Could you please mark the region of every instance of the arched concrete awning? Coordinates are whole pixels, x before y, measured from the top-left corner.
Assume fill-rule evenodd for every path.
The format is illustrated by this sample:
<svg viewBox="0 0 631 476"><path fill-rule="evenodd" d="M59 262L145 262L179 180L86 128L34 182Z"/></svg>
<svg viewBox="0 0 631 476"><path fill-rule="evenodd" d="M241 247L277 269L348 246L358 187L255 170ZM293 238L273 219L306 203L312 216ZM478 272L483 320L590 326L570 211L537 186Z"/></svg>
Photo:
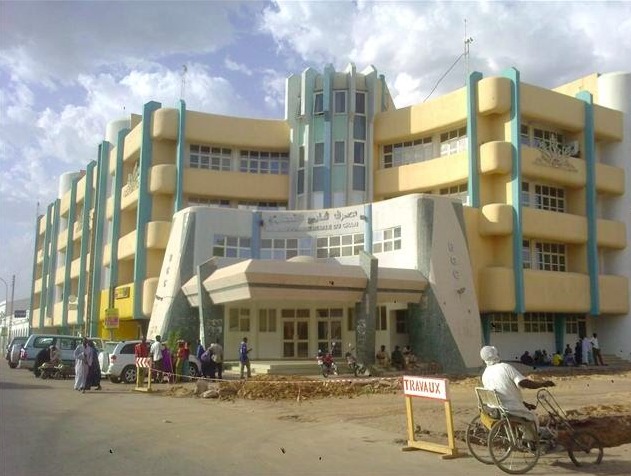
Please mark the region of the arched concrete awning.
<svg viewBox="0 0 631 476"><path fill-rule="evenodd" d="M256 300L359 302L368 284L368 278L360 266L334 263L263 260L246 260L217 270L202 283L215 305ZM427 280L418 270L394 268L378 268L377 302L419 302L423 291L427 285ZM197 304L198 279L194 277L181 288L193 306Z"/></svg>

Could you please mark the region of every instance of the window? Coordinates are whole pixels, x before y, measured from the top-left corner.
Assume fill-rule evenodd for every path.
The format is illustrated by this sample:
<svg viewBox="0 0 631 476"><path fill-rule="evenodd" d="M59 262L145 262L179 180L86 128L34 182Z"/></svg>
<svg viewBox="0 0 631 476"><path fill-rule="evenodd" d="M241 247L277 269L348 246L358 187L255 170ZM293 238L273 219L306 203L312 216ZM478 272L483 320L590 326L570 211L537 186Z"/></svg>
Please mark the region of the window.
<svg viewBox="0 0 631 476"><path fill-rule="evenodd" d="M231 308L229 312L229 331L250 332L250 310L247 308Z"/></svg>
<svg viewBox="0 0 631 476"><path fill-rule="evenodd" d="M548 148L555 147L561 147L564 141L564 135L555 131L543 129L533 128L533 137L534 141L530 142L536 147L544 147Z"/></svg>
<svg viewBox="0 0 631 476"><path fill-rule="evenodd" d="M320 142L316 142L315 144L314 151L314 165L320 165L324 164L324 143Z"/></svg>
<svg viewBox="0 0 631 476"><path fill-rule="evenodd" d="M231 149L190 144L190 149L189 164L191 168L196 168L223 171L231 171Z"/></svg>
<svg viewBox="0 0 631 476"><path fill-rule="evenodd" d="M440 134L440 156L446 156L466 151L467 147L467 132L466 127L457 129Z"/></svg>
<svg viewBox="0 0 631 476"><path fill-rule="evenodd" d="M389 168L396 167L408 164L417 163L433 159L433 146L431 137L427 137L406 142L384 145L382 151L382 168Z"/></svg>
<svg viewBox="0 0 631 476"><path fill-rule="evenodd" d="M303 194L305 190L305 151L304 146L299 146L299 158L297 180L297 195Z"/></svg>
<svg viewBox="0 0 631 476"><path fill-rule="evenodd" d="M221 257L240 258L251 258L251 241L250 237L240 237L221 235L214 235L213 246L213 256Z"/></svg>
<svg viewBox="0 0 631 476"><path fill-rule="evenodd" d="M376 331L383 331L387 330L387 310L386 306L378 306L376 309Z"/></svg>
<svg viewBox="0 0 631 476"><path fill-rule="evenodd" d="M586 320L584 315L578 314L566 314L565 317L565 330L566 334L579 334L580 324L585 325Z"/></svg>
<svg viewBox="0 0 631 476"><path fill-rule="evenodd" d="M261 259L267 259L286 260L298 256L313 256L312 246L313 242L311 237L303 237L301 238L269 238L261 240L261 248L260 253Z"/></svg>
<svg viewBox="0 0 631 476"><path fill-rule="evenodd" d="M334 91L334 113L339 114L346 113L346 91Z"/></svg>
<svg viewBox="0 0 631 476"><path fill-rule="evenodd" d="M364 154L365 150L365 146L364 142L355 141L354 144L354 163L357 164L364 164L365 162L365 156Z"/></svg>
<svg viewBox="0 0 631 476"><path fill-rule="evenodd" d="M397 334L408 334L407 317L407 310L395 310L395 326Z"/></svg>
<svg viewBox="0 0 631 476"><path fill-rule="evenodd" d="M352 332L356 331L356 326L355 309L353 308L347 308L347 331Z"/></svg>
<svg viewBox="0 0 631 476"><path fill-rule="evenodd" d="M459 199L463 203L468 203L468 183L457 185L440 189L439 191L440 195L444 195Z"/></svg>
<svg viewBox="0 0 631 476"><path fill-rule="evenodd" d="M366 186L365 167L362 165L353 165L353 190L362 191L366 191Z"/></svg>
<svg viewBox="0 0 631 476"><path fill-rule="evenodd" d="M194 196L189 196L188 201L188 206L206 206L216 208L230 208L231 206L229 200L212 199L210 198Z"/></svg>
<svg viewBox="0 0 631 476"><path fill-rule="evenodd" d="M289 172L289 152L283 152L255 151L249 150L240 150L239 171L247 173L270 174L287 175Z"/></svg>
<svg viewBox="0 0 631 476"><path fill-rule="evenodd" d="M318 237L316 240L316 258L326 258L358 255L364 248L364 233L358 233L356 234L341 235Z"/></svg>
<svg viewBox="0 0 631 476"><path fill-rule="evenodd" d="M253 210L287 210L287 202L276 202L254 201L240 201L237 206L238 209Z"/></svg>
<svg viewBox="0 0 631 476"><path fill-rule="evenodd" d="M54 344L54 338L52 337L38 337L34 339L33 346L35 348L47 348Z"/></svg>
<svg viewBox="0 0 631 476"><path fill-rule="evenodd" d="M317 329L318 349L325 351L332 351L335 357L341 357L342 347L342 326L343 308L333 308L331 309L325 308L323 309L316 309L317 323Z"/></svg>
<svg viewBox="0 0 631 476"><path fill-rule="evenodd" d="M512 313L508 312L500 312L498 313L490 313L486 315L489 321L491 333L518 333L518 318L517 314Z"/></svg>
<svg viewBox="0 0 631 476"><path fill-rule="evenodd" d="M545 242L534 242L530 240L523 240L522 245L523 269L534 269L546 271L556 271L563 272L567 271L567 265L566 248L565 244ZM533 261L533 255L535 258Z"/></svg>
<svg viewBox="0 0 631 476"><path fill-rule="evenodd" d="M357 140L366 140L366 116L359 115L355 117L353 124L353 138Z"/></svg>
<svg viewBox="0 0 631 476"><path fill-rule="evenodd" d="M344 164L346 160L345 156L346 154L346 146L345 141L335 141L334 146L334 164Z"/></svg>
<svg viewBox="0 0 631 476"><path fill-rule="evenodd" d="M313 111L314 115L323 114L324 110L324 97L322 92L318 92L314 94L314 109Z"/></svg>
<svg viewBox="0 0 631 476"><path fill-rule="evenodd" d="M401 249L401 227L399 226L381 230L375 230L373 238L373 253L379 253L392 251Z"/></svg>
<svg viewBox="0 0 631 476"><path fill-rule="evenodd" d="M356 98L355 110L356 114L365 114L366 112L366 94L363 92L356 92L355 98Z"/></svg>
<svg viewBox="0 0 631 476"><path fill-rule="evenodd" d="M65 338L59 338L58 340L57 347L61 350L73 350L78 346L78 342L76 343L77 339Z"/></svg>
<svg viewBox="0 0 631 476"><path fill-rule="evenodd" d="M277 314L275 309L259 309L259 332L276 332Z"/></svg>
<svg viewBox="0 0 631 476"><path fill-rule="evenodd" d="M528 333L552 333L554 330L554 314L550 313L538 312L533 313L524 313L524 330Z"/></svg>
<svg viewBox="0 0 631 476"><path fill-rule="evenodd" d="M521 198L523 206L534 207L538 209L546 210L564 213L566 210L565 189L559 187L555 187L543 184L530 184L527 182L522 182L522 189Z"/></svg>

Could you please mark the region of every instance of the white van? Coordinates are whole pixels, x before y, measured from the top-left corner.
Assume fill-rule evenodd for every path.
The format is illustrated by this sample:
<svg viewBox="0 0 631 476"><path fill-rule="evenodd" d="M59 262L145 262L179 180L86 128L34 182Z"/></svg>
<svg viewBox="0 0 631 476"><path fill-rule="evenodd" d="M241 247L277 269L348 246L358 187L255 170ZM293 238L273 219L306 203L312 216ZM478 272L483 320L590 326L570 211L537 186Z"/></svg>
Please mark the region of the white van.
<svg viewBox="0 0 631 476"><path fill-rule="evenodd" d="M31 334L27 339L20 353L18 368L33 370L35 366L35 362L37 355L42 349L47 348L54 344L61 353L61 359L65 364L74 365L74 351L78 345L82 342L83 337L66 335L42 334ZM98 338L88 338L94 341L98 350L102 349L103 343L102 339Z"/></svg>

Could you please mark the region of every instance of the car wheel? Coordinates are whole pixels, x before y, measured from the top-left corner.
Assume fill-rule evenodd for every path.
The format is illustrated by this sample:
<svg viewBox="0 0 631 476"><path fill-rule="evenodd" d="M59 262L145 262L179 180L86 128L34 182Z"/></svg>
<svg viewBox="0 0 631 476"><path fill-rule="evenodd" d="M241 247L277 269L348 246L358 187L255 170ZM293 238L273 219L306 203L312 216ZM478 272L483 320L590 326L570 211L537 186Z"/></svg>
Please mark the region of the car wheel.
<svg viewBox="0 0 631 476"><path fill-rule="evenodd" d="M17 364L15 363L9 362L9 366L12 370L13 369L17 368Z"/></svg>
<svg viewBox="0 0 631 476"><path fill-rule="evenodd" d="M130 384L135 383L136 379L136 367L131 365L124 368L122 373L121 374L121 378L124 383Z"/></svg>
<svg viewBox="0 0 631 476"><path fill-rule="evenodd" d="M198 369L196 364L191 362L189 364L189 376L192 377L198 377L200 374L199 369Z"/></svg>
<svg viewBox="0 0 631 476"><path fill-rule="evenodd" d="M120 383L120 378L114 376L110 376L109 378L110 382L115 383L115 384Z"/></svg>

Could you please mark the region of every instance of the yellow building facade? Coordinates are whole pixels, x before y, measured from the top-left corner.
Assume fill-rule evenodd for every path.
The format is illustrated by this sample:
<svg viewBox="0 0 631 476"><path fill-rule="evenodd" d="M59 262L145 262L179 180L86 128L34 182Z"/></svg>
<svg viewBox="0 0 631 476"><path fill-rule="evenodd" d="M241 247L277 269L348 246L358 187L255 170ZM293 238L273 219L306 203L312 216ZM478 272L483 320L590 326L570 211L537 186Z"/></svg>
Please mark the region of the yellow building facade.
<svg viewBox="0 0 631 476"><path fill-rule="evenodd" d="M167 108L155 102L145 104L142 114L111 123L94 159L83 172L62 176L59 196L37 221L30 326L39 332L77 332L117 339L135 338L146 332L159 287L160 271L172 257L165 255L173 214L191 205L256 210L318 210L378 202L410 194L444 195L462 199L468 244L483 340L506 349L511 356L524 349L546 348L552 352L576 336L598 332L604 351L631 358L631 322L629 298L630 255L627 234L631 213L629 182L631 154L630 73L589 76L552 90L520 82L519 71L512 69L491 78L472 72L465 87L428 102L396 110L383 77L371 68L360 73L351 65L342 73L328 66L322 74L310 69L287 80L286 111L284 120L266 120L221 116L187 110L183 101L178 108ZM316 250L303 250L299 253L317 256Z"/></svg>

